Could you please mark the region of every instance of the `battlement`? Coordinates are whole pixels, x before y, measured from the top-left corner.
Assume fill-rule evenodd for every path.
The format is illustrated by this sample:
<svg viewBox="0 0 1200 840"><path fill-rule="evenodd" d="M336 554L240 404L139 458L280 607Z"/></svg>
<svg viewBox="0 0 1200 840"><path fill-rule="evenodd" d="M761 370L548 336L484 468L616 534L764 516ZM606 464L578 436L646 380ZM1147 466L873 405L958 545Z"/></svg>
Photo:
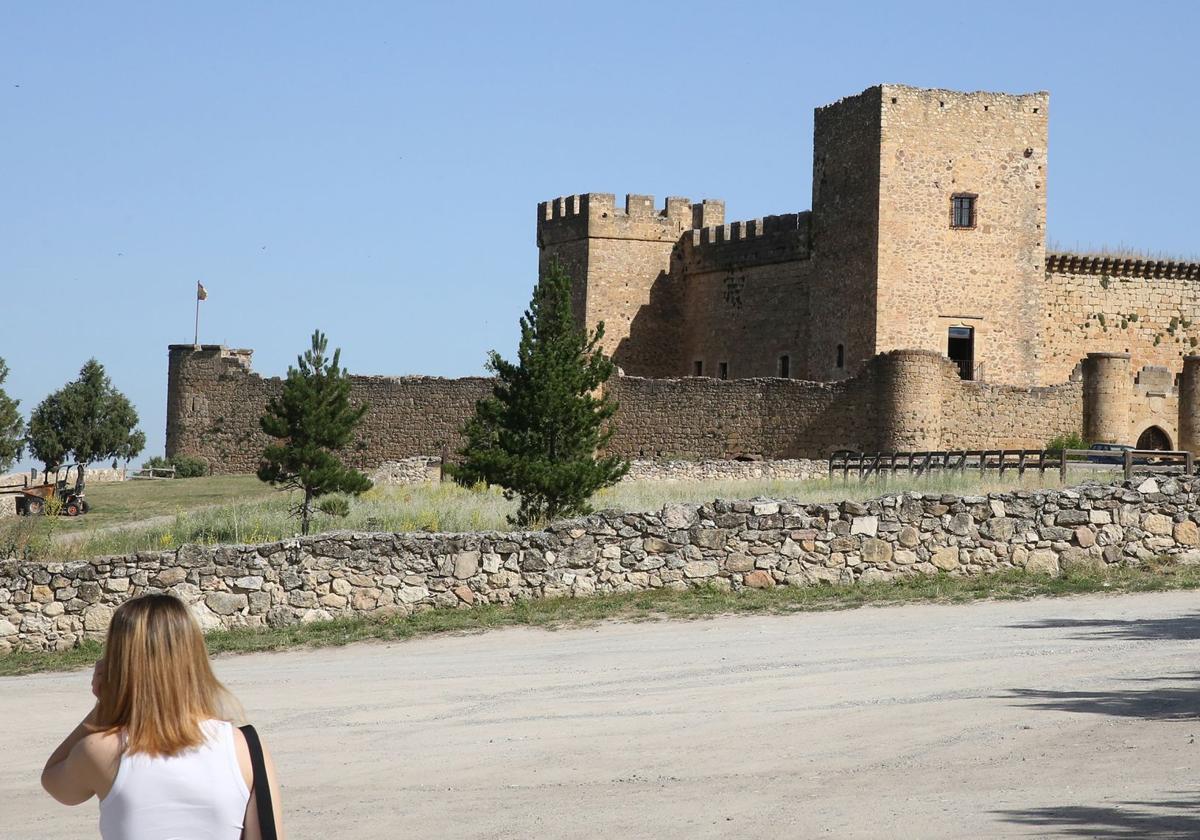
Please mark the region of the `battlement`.
<svg viewBox="0 0 1200 840"><path fill-rule="evenodd" d="M611 238L650 241L675 241L686 231L694 228L722 224L724 220L724 201L707 199L695 204L684 197L667 197L661 210L656 210L654 196L627 193L623 208L617 206L615 195L610 193L588 193L559 197L537 205L537 232L539 245L556 244L586 238Z"/></svg>
<svg viewBox="0 0 1200 840"><path fill-rule="evenodd" d="M1022 93L1010 93L990 91L958 91L946 89L913 87L907 85L887 83L877 86L880 92L884 109L914 101L948 110L956 107L977 106L979 111L990 112L1016 111L1046 117L1049 94L1046 90Z"/></svg>
<svg viewBox="0 0 1200 840"><path fill-rule="evenodd" d="M810 258L811 254L810 224L812 212L775 215L694 229L683 240L683 256L685 269L689 271L727 270L748 265L762 265Z"/></svg>
<svg viewBox="0 0 1200 840"><path fill-rule="evenodd" d="M1066 253L1051 253L1046 255L1046 273L1077 274L1094 274L1125 277L1164 279L1200 279L1200 263L1169 260L1161 260L1095 255L1081 255Z"/></svg>
<svg viewBox="0 0 1200 840"><path fill-rule="evenodd" d="M230 348L224 345L214 344L172 344L168 346L169 358L173 360L182 358L199 356L224 360L228 360L241 366L247 370L251 370L252 349L240 348Z"/></svg>

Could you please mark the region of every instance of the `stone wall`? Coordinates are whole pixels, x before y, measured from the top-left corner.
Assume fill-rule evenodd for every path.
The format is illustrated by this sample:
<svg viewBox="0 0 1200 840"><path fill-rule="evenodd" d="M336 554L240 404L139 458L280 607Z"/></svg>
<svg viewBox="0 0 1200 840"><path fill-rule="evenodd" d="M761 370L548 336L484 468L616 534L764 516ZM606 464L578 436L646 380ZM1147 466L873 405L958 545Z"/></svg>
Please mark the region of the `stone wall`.
<svg viewBox="0 0 1200 840"><path fill-rule="evenodd" d="M829 475L829 460L807 459L717 460L656 460L636 459L631 461L629 471L623 481L736 481L757 480L802 481L825 478Z"/></svg>
<svg viewBox="0 0 1200 840"><path fill-rule="evenodd" d="M817 504L762 499L694 505L674 504L652 513L603 512L533 533L426 534L329 534L256 546L186 546L179 549L69 563L0 562L0 649L63 649L103 634L115 607L132 595L169 590L189 603L205 629L274 626L354 615L387 616L434 608L459 608L525 599L705 585L731 589L886 581L931 574L972 575L1011 569L1048 574L1143 563L1159 556L1200 563L1199 479L1149 479L1135 484L959 497L911 493L861 503Z"/></svg>
<svg viewBox="0 0 1200 840"><path fill-rule="evenodd" d="M809 213L771 217L696 231L683 239L683 270L685 274L682 309L682 363L675 368L676 373L696 373L696 362L701 362L701 374L720 378L725 364L725 378L770 377L781 376L780 357L786 355L789 361L788 377L811 380L806 370L808 344L810 275Z"/></svg>
<svg viewBox="0 0 1200 840"><path fill-rule="evenodd" d="M1081 385L1077 382L1036 389L959 380L953 364L934 351L895 351L872 358L854 378L832 383L776 378L718 380L713 378L651 379L616 377L605 386L620 404L610 451L632 459L722 459L751 454L769 459L826 458L835 449L1037 448L1056 435L1082 429ZM167 453L201 457L215 473L252 472L266 443L257 422L270 395L278 391L282 380L263 378L249 369L250 352L186 345L172 348L168 406ZM352 464L369 470L385 462L424 456L459 446L458 430L491 387L488 379L354 377L354 396L372 404L360 435L347 454Z"/></svg>
<svg viewBox="0 0 1200 840"><path fill-rule="evenodd" d="M370 472L369 477L376 486L427 484L440 482L442 460L440 456L417 456L383 463Z"/></svg>
<svg viewBox="0 0 1200 840"><path fill-rule="evenodd" d="M976 362L982 365L975 378L1024 385L1038 384L1036 338L1043 314L1038 295L1044 273L1045 245L1048 94L963 93L884 84L881 96L881 131L878 218L878 278L875 352L901 348L920 348L946 353L950 326L974 328ZM975 195L975 225L964 229L950 226L951 200L956 194ZM1067 379L1065 374L1045 381L1055 383Z"/></svg>
<svg viewBox="0 0 1200 840"><path fill-rule="evenodd" d="M1133 371L1148 366L1160 366L1177 375L1182 368L1182 357L1195 353L1200 345L1200 297L1195 293L1200 276L1200 263L1085 256L1069 254L1049 254L1040 295L1044 305L1039 340L1042 355L1041 382L1055 382L1067 377L1087 352L1130 353Z"/></svg>
<svg viewBox="0 0 1200 840"><path fill-rule="evenodd" d="M708 460L680 459L672 460L632 459L628 473L622 481L676 481L805 480L827 477L829 461L804 459ZM369 476L377 486L436 483L441 480L441 458L437 456L421 456L382 463Z"/></svg>
<svg viewBox="0 0 1200 840"><path fill-rule="evenodd" d="M560 197L538 205L537 240L540 249L539 268L543 274L552 259L557 259L569 270L574 281L573 298L577 319L591 330L602 320L605 324L604 350L622 367L643 375L662 376L680 372L679 333L682 278L672 267L678 256L677 244L686 230L724 223L724 202L706 201L694 204L687 198L668 197L661 211L656 210L653 196L628 194L621 209L612 193L595 193Z"/></svg>
<svg viewBox="0 0 1200 840"><path fill-rule="evenodd" d="M213 473L247 473L255 470L267 441L258 424L269 398L279 392L283 382L279 377L264 378L250 370L251 350L233 350L220 346L172 345L169 354L166 454L195 456L205 461ZM491 380L481 377L467 378L352 376L352 399L367 401L371 407L345 457L358 468L372 468L385 461L441 452L443 446L458 447L460 425L473 412L476 401L490 394Z"/></svg>

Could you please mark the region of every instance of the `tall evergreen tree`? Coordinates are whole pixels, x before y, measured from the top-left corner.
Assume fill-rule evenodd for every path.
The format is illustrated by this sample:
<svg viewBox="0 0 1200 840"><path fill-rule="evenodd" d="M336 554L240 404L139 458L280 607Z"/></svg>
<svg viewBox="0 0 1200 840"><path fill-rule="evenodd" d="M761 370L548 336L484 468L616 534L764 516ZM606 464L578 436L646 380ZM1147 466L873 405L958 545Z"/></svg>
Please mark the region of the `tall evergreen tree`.
<svg viewBox="0 0 1200 840"><path fill-rule="evenodd" d="M318 330L313 333L311 348L298 358L297 367L290 367L280 395L271 399L260 421L261 429L276 441L267 446L257 473L260 480L285 489L302 491L303 499L293 512L301 518L303 534L308 534L314 500L325 494L339 492L357 495L371 488L372 483L365 475L344 465L338 454L347 446L367 409L366 405L354 406L349 399L351 384L347 370L340 367L340 349L335 349L332 358L327 358L327 337Z"/></svg>
<svg viewBox="0 0 1200 840"><path fill-rule="evenodd" d="M19 401L9 397L2 387L7 378L9 370L4 360L0 357L0 473L7 471L15 461L21 457L24 447L25 424L19 410Z"/></svg>
<svg viewBox="0 0 1200 840"><path fill-rule="evenodd" d="M477 402L475 414L462 429L466 444L458 451L463 461L451 471L457 483L470 486L481 482L502 487L507 498L519 498L519 508L511 522L524 526L590 511L589 500L597 490L615 483L628 471L628 463L615 456L596 457L614 433L610 422L618 407L613 399L596 393L616 368L598 347L603 336L603 323L590 333L576 325L571 305L571 277L556 260L537 284L529 307L520 320L521 337L516 364L491 351L487 367L497 377L491 397Z"/></svg>
<svg viewBox="0 0 1200 840"><path fill-rule="evenodd" d="M139 421L138 414L126 396L115 388L99 362L92 358L82 368L78 378L47 397L34 409L30 422L28 439L31 451L50 470L65 462L69 454L81 465L109 459L131 460L141 452L145 444L145 435L137 427Z"/></svg>

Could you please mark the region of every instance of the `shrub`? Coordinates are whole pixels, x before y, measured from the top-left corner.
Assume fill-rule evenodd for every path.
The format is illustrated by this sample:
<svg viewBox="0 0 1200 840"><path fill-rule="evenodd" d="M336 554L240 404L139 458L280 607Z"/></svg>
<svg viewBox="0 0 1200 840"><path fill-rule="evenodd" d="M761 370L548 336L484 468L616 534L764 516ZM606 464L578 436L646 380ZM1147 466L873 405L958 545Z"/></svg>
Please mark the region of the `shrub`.
<svg viewBox="0 0 1200 840"><path fill-rule="evenodd" d="M177 455L168 460L170 464L175 467L177 478L185 478L200 477L208 474L208 469L207 465L203 460L183 455Z"/></svg>
<svg viewBox="0 0 1200 840"><path fill-rule="evenodd" d="M331 496L320 499L317 507L319 511L327 515L335 517L345 517L349 515L350 511L350 504L348 498L341 496Z"/></svg>
<svg viewBox="0 0 1200 840"><path fill-rule="evenodd" d="M1057 435L1046 443L1045 449L1050 452L1059 452L1069 449L1088 449L1088 444L1077 431L1070 433Z"/></svg>
<svg viewBox="0 0 1200 840"><path fill-rule="evenodd" d="M184 455L176 455L169 458L162 456L153 456L145 460L142 465L142 469L157 469L162 470L175 468L175 478L189 478L205 476L208 472L208 466L203 460Z"/></svg>

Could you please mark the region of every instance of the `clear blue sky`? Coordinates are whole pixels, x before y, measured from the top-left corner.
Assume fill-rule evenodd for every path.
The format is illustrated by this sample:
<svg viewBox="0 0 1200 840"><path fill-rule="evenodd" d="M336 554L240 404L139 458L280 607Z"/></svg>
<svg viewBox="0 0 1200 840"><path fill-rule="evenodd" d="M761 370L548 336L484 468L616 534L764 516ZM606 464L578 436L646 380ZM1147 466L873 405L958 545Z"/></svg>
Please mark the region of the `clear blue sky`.
<svg viewBox="0 0 1200 840"><path fill-rule="evenodd" d="M813 4L761 2L441 3L354 2L6 3L0 14L0 354L13 370L7 387L27 411L94 355L135 402L153 455L164 446L166 346L191 341L195 282L201 279L211 293L201 312L201 340L254 348L254 368L267 375L283 373L316 326L326 330L354 373L478 375L489 348L510 353L536 271L535 204L558 195L591 191L724 198L731 221L810 207L812 108L882 81L970 90L1051 91L1048 233L1064 248L1123 244L1169 254L1200 255L1197 202L1200 191L1197 7L1196 3L863 3Z"/></svg>

